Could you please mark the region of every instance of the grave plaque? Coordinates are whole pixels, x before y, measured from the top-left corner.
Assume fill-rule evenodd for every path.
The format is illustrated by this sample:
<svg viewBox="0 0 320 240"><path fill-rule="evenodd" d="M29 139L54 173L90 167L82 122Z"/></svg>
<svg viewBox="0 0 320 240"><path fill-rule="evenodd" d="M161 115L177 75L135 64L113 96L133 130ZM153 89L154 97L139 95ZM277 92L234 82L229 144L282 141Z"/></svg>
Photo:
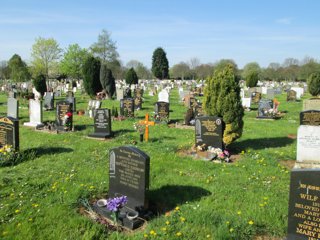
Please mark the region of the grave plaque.
<svg viewBox="0 0 320 240"><path fill-rule="evenodd" d="M56 110L56 121L57 129L61 131L68 131L72 130L73 121L72 107L72 103L71 103L67 101L61 101L57 103Z"/></svg>
<svg viewBox="0 0 320 240"><path fill-rule="evenodd" d="M223 123L221 118L212 116L204 116L202 117L197 117L195 120L195 138L196 146L199 146L204 144L208 147L209 146L216 148L224 149L223 148Z"/></svg>
<svg viewBox="0 0 320 240"><path fill-rule="evenodd" d="M134 117L134 99L130 98L124 98L126 99L121 99L120 102L120 112L121 116L132 117Z"/></svg>
<svg viewBox="0 0 320 240"><path fill-rule="evenodd" d="M146 198L146 194L149 188L149 176L150 160L149 156L140 150L134 147L126 146L121 146L121 147L110 149L109 160L110 161L109 168L109 197L122 196L124 195L127 196L128 200L127 206L132 209L138 211L148 208L148 203Z"/></svg>
<svg viewBox="0 0 320 240"><path fill-rule="evenodd" d="M313 98L315 99L311 99L305 100L303 102L303 109L304 111L311 110L319 110L320 112L320 99L318 98Z"/></svg>
<svg viewBox="0 0 320 240"><path fill-rule="evenodd" d="M110 110L108 109L98 109L94 110L94 133L88 135L89 137L98 138L103 138L103 139L111 136L112 135L111 128L111 117Z"/></svg>
<svg viewBox="0 0 320 240"><path fill-rule="evenodd" d="M7 101L7 116L10 117L17 119L19 118L19 101L17 99L13 98L8 98Z"/></svg>
<svg viewBox="0 0 320 240"><path fill-rule="evenodd" d="M320 126L320 111L314 110L308 110L310 111L306 111L300 112L300 125L305 125Z"/></svg>
<svg viewBox="0 0 320 240"><path fill-rule="evenodd" d="M13 118L9 117L2 117L4 118L0 118L0 146L3 147L4 145L8 145L12 146L15 150L18 150L19 148L19 121Z"/></svg>
<svg viewBox="0 0 320 240"><path fill-rule="evenodd" d="M165 102L158 102L155 104L155 108L156 120L159 121L168 121L169 119L169 103Z"/></svg>
<svg viewBox="0 0 320 240"><path fill-rule="evenodd" d="M293 169L291 173L290 188L289 202L288 221L288 231L287 240L316 240L320 239L320 185L319 181L320 177L320 171L315 169Z"/></svg>

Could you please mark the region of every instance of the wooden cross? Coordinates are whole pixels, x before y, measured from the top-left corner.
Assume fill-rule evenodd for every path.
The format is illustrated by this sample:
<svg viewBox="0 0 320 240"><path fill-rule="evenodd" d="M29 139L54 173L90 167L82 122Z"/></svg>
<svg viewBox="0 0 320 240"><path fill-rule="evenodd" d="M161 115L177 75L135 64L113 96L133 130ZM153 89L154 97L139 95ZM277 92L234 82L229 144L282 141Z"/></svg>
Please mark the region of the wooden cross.
<svg viewBox="0 0 320 240"><path fill-rule="evenodd" d="M149 132L149 126L154 126L155 124L155 122L151 121L149 121L149 115L150 114L146 113L145 118L145 120L141 120L140 119L139 124L145 125L145 141L148 142Z"/></svg>

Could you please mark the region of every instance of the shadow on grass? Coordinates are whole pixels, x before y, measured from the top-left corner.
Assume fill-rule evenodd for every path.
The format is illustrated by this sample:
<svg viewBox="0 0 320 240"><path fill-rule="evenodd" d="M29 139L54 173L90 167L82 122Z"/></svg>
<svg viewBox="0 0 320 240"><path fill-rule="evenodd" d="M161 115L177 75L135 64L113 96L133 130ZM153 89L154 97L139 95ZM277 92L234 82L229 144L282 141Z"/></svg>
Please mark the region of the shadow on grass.
<svg viewBox="0 0 320 240"><path fill-rule="evenodd" d="M81 131L86 129L87 127L87 125L74 125L74 129L77 131ZM94 126L92 125L91 125L89 126Z"/></svg>
<svg viewBox="0 0 320 240"><path fill-rule="evenodd" d="M121 130L112 131L113 135L113 137L116 137L124 134L130 132L135 132L135 130L123 129Z"/></svg>
<svg viewBox="0 0 320 240"><path fill-rule="evenodd" d="M239 153L244 150L248 149L259 150L267 148L275 148L284 147L293 143L296 140L285 137L276 137L274 138L267 138L253 139L249 139L241 141L237 141L231 144L228 148L233 153Z"/></svg>
<svg viewBox="0 0 320 240"><path fill-rule="evenodd" d="M174 140L177 138L174 137L166 136L159 138L153 138L151 135L151 139L148 141L153 142L163 142L163 140Z"/></svg>
<svg viewBox="0 0 320 240"><path fill-rule="evenodd" d="M73 150L72 148L56 147L40 147L36 148L32 148L24 150L23 152L27 154L28 153L34 153L35 155L35 157L39 157L43 155L57 154L61 153L65 153L72 152Z"/></svg>
<svg viewBox="0 0 320 240"><path fill-rule="evenodd" d="M173 210L176 206L181 205L188 201L189 202L197 201L203 197L210 195L212 193L207 190L200 187L193 186L171 185L167 185L155 190L150 190L148 196L150 201L150 205L149 207L152 212L158 214L164 214L165 212Z"/></svg>

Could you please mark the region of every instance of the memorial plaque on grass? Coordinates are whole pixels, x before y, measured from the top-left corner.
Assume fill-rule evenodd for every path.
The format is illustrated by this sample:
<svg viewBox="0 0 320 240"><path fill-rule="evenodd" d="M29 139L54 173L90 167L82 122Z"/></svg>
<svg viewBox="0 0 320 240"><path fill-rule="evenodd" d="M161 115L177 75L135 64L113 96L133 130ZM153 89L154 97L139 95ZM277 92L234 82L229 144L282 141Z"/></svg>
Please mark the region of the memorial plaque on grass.
<svg viewBox="0 0 320 240"><path fill-rule="evenodd" d="M314 110L308 110L310 111L306 111L300 112L300 125L305 125L320 126L320 111Z"/></svg>
<svg viewBox="0 0 320 240"><path fill-rule="evenodd" d="M291 173L290 188L289 202L288 223L288 231L287 240L315 240L320 239L320 181L319 183L320 175L320 170L313 169L293 169Z"/></svg>
<svg viewBox="0 0 320 240"><path fill-rule="evenodd" d="M195 120L195 138L196 146L200 146L206 144L204 145L208 147L211 146L211 147L223 149L223 123L221 118L212 116L205 116L201 117L197 117Z"/></svg>
<svg viewBox="0 0 320 240"><path fill-rule="evenodd" d="M73 122L72 105L73 104L67 101L61 101L57 103L56 108L56 121L57 129L61 131L68 131L72 130Z"/></svg>
<svg viewBox="0 0 320 240"><path fill-rule="evenodd" d="M103 139L111 136L112 135L111 128L111 117L110 110L108 109L98 109L94 110L94 133L87 135L90 137L97 138L101 138Z"/></svg>
<svg viewBox="0 0 320 240"><path fill-rule="evenodd" d="M0 147L2 147L6 145L10 145L11 146L16 150L20 149L19 148L19 122L17 119L9 117L3 117L5 118L0 118Z"/></svg>
<svg viewBox="0 0 320 240"><path fill-rule="evenodd" d="M296 101L297 97L297 95L296 91L292 90L289 90L287 93L287 101Z"/></svg>
<svg viewBox="0 0 320 240"><path fill-rule="evenodd" d="M131 98L124 98L126 99L121 99L120 102L120 112L121 116L132 117L134 117L134 100Z"/></svg>
<svg viewBox="0 0 320 240"><path fill-rule="evenodd" d="M17 99L13 98L8 98L7 101L7 116L10 117L17 119L19 118L19 101Z"/></svg>
<svg viewBox="0 0 320 240"><path fill-rule="evenodd" d="M110 161L109 168L109 197L122 196L127 196L128 200L127 206L132 209L139 211L148 207L148 202L146 196L146 194L149 188L149 178L150 160L149 156L137 148L128 146L122 146L110 150L109 161Z"/></svg>

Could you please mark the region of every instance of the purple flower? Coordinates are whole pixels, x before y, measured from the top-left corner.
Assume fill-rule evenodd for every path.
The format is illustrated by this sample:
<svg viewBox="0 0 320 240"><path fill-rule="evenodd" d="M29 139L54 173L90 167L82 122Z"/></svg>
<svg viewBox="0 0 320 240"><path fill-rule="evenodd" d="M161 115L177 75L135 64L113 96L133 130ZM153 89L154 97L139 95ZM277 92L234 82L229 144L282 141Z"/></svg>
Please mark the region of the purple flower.
<svg viewBox="0 0 320 240"><path fill-rule="evenodd" d="M127 197L125 196L120 196L122 197L109 198L107 201L107 208L109 211L116 212L121 208L127 203Z"/></svg>

